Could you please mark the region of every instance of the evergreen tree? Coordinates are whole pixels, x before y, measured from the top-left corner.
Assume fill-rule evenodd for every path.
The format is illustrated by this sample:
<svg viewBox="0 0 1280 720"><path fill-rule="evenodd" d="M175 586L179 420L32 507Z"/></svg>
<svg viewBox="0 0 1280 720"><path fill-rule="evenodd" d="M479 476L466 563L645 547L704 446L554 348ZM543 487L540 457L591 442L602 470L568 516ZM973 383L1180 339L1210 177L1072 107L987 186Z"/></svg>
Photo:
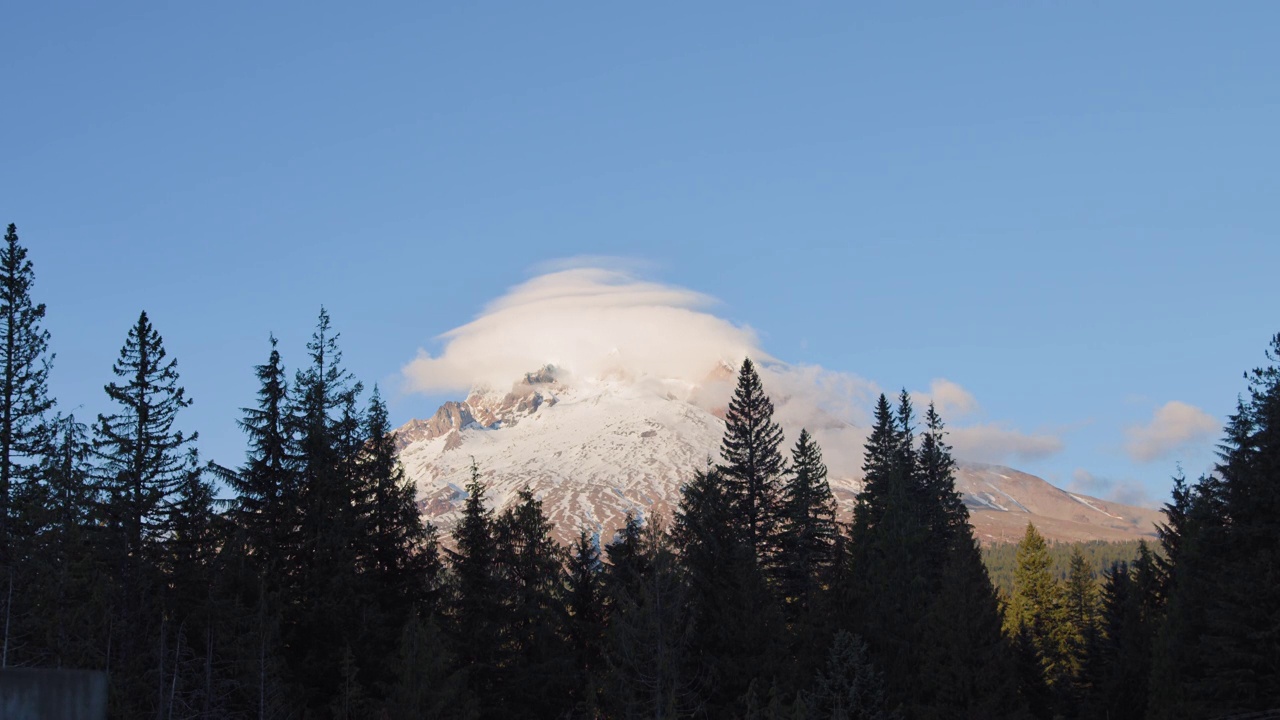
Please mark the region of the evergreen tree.
<svg viewBox="0 0 1280 720"><path fill-rule="evenodd" d="M604 573L599 546L595 538L582 529L570 552L566 572L566 603L567 616L566 637L572 657L576 681L572 693L574 717L595 718L601 713L601 689L604 635L606 624Z"/></svg>
<svg viewBox="0 0 1280 720"><path fill-rule="evenodd" d="M830 649L825 670L817 676L812 694L808 698L807 717L837 720L888 720L899 716L887 709L883 680L870 659L866 643L846 631L839 631L835 636Z"/></svg>
<svg viewBox="0 0 1280 720"><path fill-rule="evenodd" d="M1097 625L1099 618L1097 585L1091 568L1078 547L1075 547L1070 558L1067 577L1063 587L1064 619L1067 631L1066 661L1071 691L1065 693L1068 715L1075 717L1085 683L1082 675L1088 644L1098 631Z"/></svg>
<svg viewBox="0 0 1280 720"><path fill-rule="evenodd" d="M838 534L835 501L827 481L827 468L823 462L820 448L807 431L802 430L792 453L792 472L784 488L782 499L778 562L779 589L792 621L808 613L823 585L831 580L831 571L836 561L836 541Z"/></svg>
<svg viewBox="0 0 1280 720"><path fill-rule="evenodd" d="M1216 706L1205 691L1206 675L1201 644L1208 631L1208 614L1218 595L1222 569L1213 559L1213 551L1221 535L1223 522L1221 481L1214 476L1204 476L1189 488L1181 477L1176 479L1171 502L1165 507L1166 521L1159 529L1165 565L1163 590L1167 598L1164 617L1156 633L1148 711L1152 718L1187 719L1209 716Z"/></svg>
<svg viewBox="0 0 1280 720"><path fill-rule="evenodd" d="M501 618L504 611L501 594L503 588L498 563L498 551L493 513L486 505L484 485L480 481L479 469L473 462L470 481L464 489L467 495L462 513L452 532L455 549L448 550L453 582L450 611L452 650L470 694L482 703L480 712L489 712L497 691L497 675L502 657Z"/></svg>
<svg viewBox="0 0 1280 720"><path fill-rule="evenodd" d="M162 551L173 528L168 504L188 477L187 447L197 438L173 429L180 410L191 403L178 383L176 361L168 358L160 336L144 311L131 329L112 372L122 381L104 386L109 398L120 407L114 414L99 415L93 443L99 462L96 486L102 498L103 547L115 581L109 665L113 682L112 706L118 714L132 717L163 710L166 696L161 686L151 684L147 676L165 678L163 645L168 637L160 603Z"/></svg>
<svg viewBox="0 0 1280 720"><path fill-rule="evenodd" d="M741 716L748 689L755 680L767 686L774 680L780 648L782 617L747 537L740 531L740 524L747 522L743 507L721 469L713 468L700 472L683 488L673 536L690 586L690 609L696 634L694 646L709 672L711 693L707 699L707 713L717 717Z"/></svg>
<svg viewBox="0 0 1280 720"><path fill-rule="evenodd" d="M39 479L42 462L49 452L54 433L47 414L55 404L48 394L47 382L52 356L48 351L49 333L41 327L46 306L32 302L31 294L34 278L32 262L27 258L27 249L20 244L15 225L10 223L0 250L0 581L3 585L0 605L3 609L3 637L0 646L0 668L9 662L16 563L13 500L24 484L34 485Z"/></svg>
<svg viewBox="0 0 1280 720"><path fill-rule="evenodd" d="M72 416L57 418L54 449L46 468L39 493L29 498L35 510L28 516L40 530L31 532L34 546L28 560L33 572L26 585L32 623L30 661L37 665L60 668L100 668L105 666L107 619L104 615L106 604L100 593L105 585L94 550L96 497L90 472L91 447L87 427Z"/></svg>
<svg viewBox="0 0 1280 720"><path fill-rule="evenodd" d="M839 627L864 637L878 666L884 674L890 706L896 708L914 698L912 683L927 639L921 636L931 594L935 591L941 569L931 562L929 516L912 447L912 411L904 392L896 414L882 394L877 404L872 430L864 449L864 486L857 499L850 531L848 583L840 592L846 609Z"/></svg>
<svg viewBox="0 0 1280 720"><path fill-rule="evenodd" d="M1105 574L1101 594L1100 632L1096 633L1086 652L1085 675L1088 681L1088 693L1085 700L1085 716L1103 718L1141 718L1145 716L1147 705L1147 680L1150 669L1150 621L1144 614L1143 592L1135 578L1136 572L1126 563L1117 563Z"/></svg>
<svg viewBox="0 0 1280 720"><path fill-rule="evenodd" d="M690 610L691 593L670 538L656 517L643 526L631 516L618 538L605 549L612 563L606 572L607 604L609 611L605 649L605 716L631 719L696 717L705 710L705 697L712 675L696 653L695 617Z"/></svg>
<svg viewBox="0 0 1280 720"><path fill-rule="evenodd" d="M311 364L295 375L291 422L297 441L297 476L299 489L299 550L295 565L298 574L286 612L284 644L289 650L291 675L302 685L302 704L313 711L349 710L365 690L353 649L364 646L369 628L366 622L352 622L353 618L366 619L360 610L367 600L367 589L357 569L365 530L362 520L362 487L356 471L359 423L353 409L362 387L342 366L340 353L328 313L322 309L308 348Z"/></svg>
<svg viewBox="0 0 1280 720"><path fill-rule="evenodd" d="M517 493L517 503L502 513L496 520L497 556L504 602L501 632L504 640L501 679L502 695L506 703L503 715L507 717L557 717L569 709L564 699L572 692L571 659L564 643L563 551L551 536L552 527L542 511L542 504L527 487Z"/></svg>
<svg viewBox="0 0 1280 720"><path fill-rule="evenodd" d="M1063 691L1070 681L1070 673L1066 626L1061 588L1050 572L1050 561L1046 542L1032 523L1028 523L1026 532L1018 547L1013 593L1009 605L1006 621L1010 634L1024 634L1032 649L1038 668L1049 688L1056 693Z"/></svg>
<svg viewBox="0 0 1280 720"><path fill-rule="evenodd" d="M726 415L726 429L721 448L722 465L718 468L723 482L727 485L739 522L734 525L740 528L744 540L759 562L767 565L776 549L778 526L783 494L782 479L787 468L779 448L783 438L781 428L773 419L773 404L765 394L759 377L750 359L745 359L739 373L737 385Z"/></svg>
<svg viewBox="0 0 1280 720"><path fill-rule="evenodd" d="M289 569L290 559L296 556L299 539L297 535L298 512L301 505L293 419L290 415L287 379L275 337L270 337L271 351L267 362L254 368L259 384L257 407L242 409L244 416L237 424L248 437L248 449L245 461L237 472L211 463L212 471L236 493L231 514L244 532L250 549L264 577L275 587L283 578L279 577Z"/></svg>

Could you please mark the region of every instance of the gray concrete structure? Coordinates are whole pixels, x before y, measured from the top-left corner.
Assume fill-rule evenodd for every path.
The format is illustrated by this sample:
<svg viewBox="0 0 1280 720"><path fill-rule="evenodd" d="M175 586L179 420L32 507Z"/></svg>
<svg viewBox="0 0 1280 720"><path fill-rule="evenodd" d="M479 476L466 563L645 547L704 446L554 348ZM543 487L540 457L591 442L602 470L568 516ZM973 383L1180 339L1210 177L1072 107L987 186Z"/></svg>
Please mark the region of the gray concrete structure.
<svg viewBox="0 0 1280 720"><path fill-rule="evenodd" d="M107 706L107 673L99 671L11 668L0 670L0 718L7 720L105 720Z"/></svg>

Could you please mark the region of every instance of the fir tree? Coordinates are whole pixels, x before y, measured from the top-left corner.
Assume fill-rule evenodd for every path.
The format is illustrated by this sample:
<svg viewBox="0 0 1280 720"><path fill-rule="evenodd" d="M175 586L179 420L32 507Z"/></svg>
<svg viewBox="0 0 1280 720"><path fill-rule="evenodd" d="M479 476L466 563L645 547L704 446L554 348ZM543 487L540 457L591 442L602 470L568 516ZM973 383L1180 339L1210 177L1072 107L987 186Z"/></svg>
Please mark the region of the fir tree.
<svg viewBox="0 0 1280 720"><path fill-rule="evenodd" d="M356 471L359 423L352 410L362 387L342 366L337 334L333 332L328 313L322 309L308 347L310 365L295 375L291 422L297 441L297 476L299 489L299 546L295 565L298 577L292 588L294 599L287 604L284 644L289 648L291 674L303 685L303 704L314 711L349 706L363 686L352 648L364 647L367 624L351 622L351 618L363 618L360 609L368 596L357 566L365 530L361 515L362 488Z"/></svg>
<svg viewBox="0 0 1280 720"><path fill-rule="evenodd" d="M887 709L883 680L870 659L866 643L861 638L840 630L835 636L830 649L825 670L818 675L807 703L807 717L837 720L889 720L899 716Z"/></svg>
<svg viewBox="0 0 1280 720"><path fill-rule="evenodd" d="M1006 622L1011 634L1024 634L1030 645L1043 678L1051 690L1059 693L1070 681L1066 626L1061 588L1050 572L1050 561L1047 544L1032 523L1028 523L1026 532L1018 547L1013 593L1009 604Z"/></svg>
<svg viewBox="0 0 1280 720"><path fill-rule="evenodd" d="M46 306L32 302L31 294L34 278L32 262L27 258L27 249L20 244L15 225L10 223L0 250L0 583L4 583L0 603L3 607L3 641L0 645L0 668L8 665L13 608L15 571L14 498L24 484L34 484L39 478L41 461L48 455L53 434L48 415L54 404L47 391L47 379L53 357L48 351L49 333L41 327Z"/></svg>
<svg viewBox="0 0 1280 720"><path fill-rule="evenodd" d="M112 569L116 587L109 665L112 675L114 712L130 717L163 710L166 696L162 688L149 686L147 675L164 677L164 643L168 636L159 603L161 554L173 526L168 503L188 477L186 450L196 435L187 436L174 428L179 411L191 403L178 383L176 361L168 358L160 336L144 311L130 331L112 371L122 381L104 386L109 398L120 407L114 414L99 415L93 444L98 458L97 490L101 495L106 559Z"/></svg>
<svg viewBox="0 0 1280 720"><path fill-rule="evenodd" d="M243 417L237 424L248 437L248 450L244 463L237 472L211 463L213 472L236 492L232 515L245 533L248 543L264 577L274 586L281 580L280 575L288 570L290 558L297 553L298 536L296 530L300 505L300 488L297 475L298 465L289 406L288 385L276 340L274 336L270 337L271 351L267 362L254 368L259 384L257 407L242 408Z"/></svg>
<svg viewBox="0 0 1280 720"><path fill-rule="evenodd" d="M773 404L765 394L759 377L750 359L745 359L739 373L737 385L726 416L726 429L721 448L722 465L718 469L730 492L736 514L742 519L734 525L740 527L744 540L758 561L767 564L776 548L778 526L782 500L782 479L787 467L779 449L782 439L781 427L773 420Z"/></svg>
<svg viewBox="0 0 1280 720"><path fill-rule="evenodd" d="M564 644L563 551L551 536L552 527L542 511L542 504L527 487L517 493L517 503L502 513L496 521L497 557L505 606L501 617L504 642L501 681L505 717L557 717L568 710L564 699L572 692L570 656Z"/></svg>
<svg viewBox="0 0 1280 720"><path fill-rule="evenodd" d="M709 671L711 692L707 700L707 713L718 716L740 715L744 709L742 704L753 681L772 683L777 668L769 661L776 660L780 649L782 617L747 537L740 530L739 525L746 522L742 506L719 468L699 472L682 490L680 506L676 516L674 539L690 585L690 604L696 636L694 646Z"/></svg>
<svg viewBox="0 0 1280 720"><path fill-rule="evenodd" d="M604 634L606 625L604 593L604 572L599 546L595 538L582 529L570 552L566 570L566 605L567 615L566 636L573 661L573 670L576 680L572 693L574 705L573 714L578 717L588 718L597 717L601 710L601 688Z"/></svg>
<svg viewBox="0 0 1280 720"><path fill-rule="evenodd" d="M464 489L467 495L462 513L452 532L455 548L447 551L450 561L453 584L450 610L452 650L470 693L482 703L495 702L497 675L502 657L501 618L503 612L501 592L503 587L498 564L498 551L493 513L486 505L485 489L480 480L479 468L473 462L470 481ZM487 712L490 706L482 705L482 710Z"/></svg>
<svg viewBox="0 0 1280 720"><path fill-rule="evenodd" d="M625 718L692 717L705 710L705 697L711 674L696 652L695 618L690 609L692 595L669 536L663 529L661 520L655 518L643 526L632 517L607 552L611 560L622 559L622 563L611 565L607 572L608 618L605 649L605 716Z"/></svg>
<svg viewBox="0 0 1280 720"><path fill-rule="evenodd" d="M823 462L820 448L806 430L802 430L792 453L792 472L784 488L782 499L778 562L780 582L779 589L793 621L811 610L813 602L825 582L831 580L831 571L836 561L836 541L838 534L835 501L827 481L827 468Z"/></svg>

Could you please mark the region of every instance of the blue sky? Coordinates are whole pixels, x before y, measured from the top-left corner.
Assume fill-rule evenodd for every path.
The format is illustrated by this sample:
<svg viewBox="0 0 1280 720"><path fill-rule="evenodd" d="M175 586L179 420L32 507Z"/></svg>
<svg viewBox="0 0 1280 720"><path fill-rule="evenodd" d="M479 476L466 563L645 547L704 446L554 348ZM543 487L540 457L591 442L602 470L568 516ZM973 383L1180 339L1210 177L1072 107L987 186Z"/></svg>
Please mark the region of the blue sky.
<svg viewBox="0 0 1280 720"><path fill-rule="evenodd" d="M330 308L352 371L387 388L396 422L431 412L440 397L396 393L405 364L542 266L561 257L603 256L641 261L647 278L717 297L716 315L755 329L762 347L779 359L857 375L887 388L925 389L937 377L958 383L981 405L968 420L1059 439L1060 451L1007 462L1065 485L1092 476L1098 494L1140 490L1162 498L1176 459L1195 472L1209 464L1211 438L1200 432L1183 447L1141 459L1126 450L1128 428L1150 424L1161 406L1177 400L1222 421L1280 321L1280 241L1279 45L1273 40L1280 9L1272 3L1034 3L802 4L646 4L642 7L469 3L464 7L311 3L29 3L6 12L0 123L0 221L16 223L32 254L57 356L53 386L64 408L90 416L106 408L103 386L128 328L143 307L151 314L196 401L183 423L200 431L206 456L233 464L243 450L234 422L254 391L251 366L266 357L268 332L279 335L287 362L296 367L320 304Z"/></svg>

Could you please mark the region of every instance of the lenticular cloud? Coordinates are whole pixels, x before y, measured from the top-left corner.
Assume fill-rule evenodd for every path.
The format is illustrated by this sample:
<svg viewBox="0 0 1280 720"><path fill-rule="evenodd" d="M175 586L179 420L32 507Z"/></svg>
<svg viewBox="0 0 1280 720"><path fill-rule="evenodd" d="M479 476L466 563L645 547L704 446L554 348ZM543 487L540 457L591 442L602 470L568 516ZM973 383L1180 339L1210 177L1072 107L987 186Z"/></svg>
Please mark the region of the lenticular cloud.
<svg viewBox="0 0 1280 720"><path fill-rule="evenodd" d="M621 375L637 378L654 377L699 383L721 362L736 366L746 356L766 360L753 331L705 311L715 302L709 297L687 289L641 280L626 272L595 267L562 270L541 275L509 290L507 294L488 305L474 321L443 334L444 348L435 356L423 351L403 369L409 392L459 392L478 386L503 388L528 373L549 364L572 377L594 378Z"/></svg>

